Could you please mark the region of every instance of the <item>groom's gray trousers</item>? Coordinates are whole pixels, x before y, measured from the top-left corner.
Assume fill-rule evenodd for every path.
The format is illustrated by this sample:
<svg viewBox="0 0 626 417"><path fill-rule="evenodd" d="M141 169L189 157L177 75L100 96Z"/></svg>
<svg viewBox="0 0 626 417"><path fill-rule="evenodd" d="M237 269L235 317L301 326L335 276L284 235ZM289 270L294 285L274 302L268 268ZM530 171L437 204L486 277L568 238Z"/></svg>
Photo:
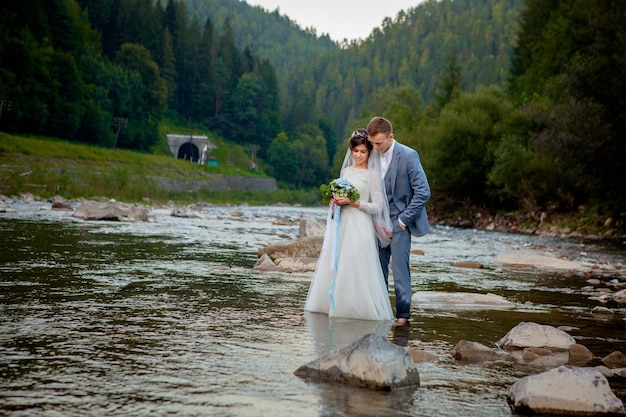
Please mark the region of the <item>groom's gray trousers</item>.
<svg viewBox="0 0 626 417"><path fill-rule="evenodd" d="M389 246L385 248L379 248L379 257L386 284L389 285L389 263L391 258L395 293L396 297L396 318L410 318L410 313L412 292L410 270L410 259L411 235L408 229L402 230L398 222L399 211L393 202L390 202L390 214L393 224L393 237Z"/></svg>

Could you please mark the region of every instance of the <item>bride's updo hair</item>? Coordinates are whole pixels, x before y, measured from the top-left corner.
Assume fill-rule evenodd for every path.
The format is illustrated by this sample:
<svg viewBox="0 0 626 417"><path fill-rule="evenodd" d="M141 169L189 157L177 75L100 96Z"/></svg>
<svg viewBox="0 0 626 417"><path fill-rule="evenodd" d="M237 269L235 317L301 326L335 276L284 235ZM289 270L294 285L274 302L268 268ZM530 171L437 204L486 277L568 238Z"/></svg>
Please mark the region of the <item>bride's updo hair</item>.
<svg viewBox="0 0 626 417"><path fill-rule="evenodd" d="M369 140L369 137L366 130L362 128L360 128L355 131L352 134L349 141L349 147L351 151L359 145L364 144L368 150L369 153L371 153L373 146Z"/></svg>

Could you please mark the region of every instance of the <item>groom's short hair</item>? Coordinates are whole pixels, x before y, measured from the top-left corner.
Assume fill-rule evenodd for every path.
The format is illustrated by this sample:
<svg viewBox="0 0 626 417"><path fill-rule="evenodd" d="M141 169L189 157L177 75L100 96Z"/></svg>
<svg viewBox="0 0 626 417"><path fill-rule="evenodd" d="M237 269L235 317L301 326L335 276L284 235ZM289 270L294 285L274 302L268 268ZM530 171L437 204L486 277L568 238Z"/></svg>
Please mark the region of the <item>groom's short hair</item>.
<svg viewBox="0 0 626 417"><path fill-rule="evenodd" d="M392 125L390 121L382 117L376 116L370 120L367 126L367 132L370 137L372 137L380 133L383 133L387 135L393 133L393 129Z"/></svg>

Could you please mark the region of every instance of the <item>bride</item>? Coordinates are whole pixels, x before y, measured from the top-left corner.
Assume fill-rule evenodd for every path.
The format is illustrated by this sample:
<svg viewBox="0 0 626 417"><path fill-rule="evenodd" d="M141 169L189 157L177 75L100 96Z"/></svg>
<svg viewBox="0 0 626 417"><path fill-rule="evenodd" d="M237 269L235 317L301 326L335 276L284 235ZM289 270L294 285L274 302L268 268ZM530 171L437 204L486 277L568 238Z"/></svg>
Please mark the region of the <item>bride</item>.
<svg viewBox="0 0 626 417"><path fill-rule="evenodd" d="M390 243L392 229L385 189L379 174L380 158L373 148L364 129L359 129L351 135L348 149L341 172L341 178L347 179L359 192L359 200L352 202L346 197L334 196L330 204L324 241L318 262L309 290L304 310L327 314L331 317L338 317L369 320L393 320L393 314L378 254L378 245L385 247Z"/></svg>

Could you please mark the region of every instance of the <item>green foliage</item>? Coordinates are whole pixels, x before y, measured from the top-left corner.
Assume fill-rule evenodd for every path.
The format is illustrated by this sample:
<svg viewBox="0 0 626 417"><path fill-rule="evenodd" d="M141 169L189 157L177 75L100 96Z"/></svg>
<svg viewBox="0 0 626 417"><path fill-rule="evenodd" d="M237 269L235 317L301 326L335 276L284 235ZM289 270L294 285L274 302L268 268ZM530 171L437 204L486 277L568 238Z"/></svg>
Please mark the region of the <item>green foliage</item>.
<svg viewBox="0 0 626 417"><path fill-rule="evenodd" d="M522 0L508 1L495 0L462 2L446 0L423 2L411 9L399 12L394 20L387 18L367 39L347 45L341 51L331 51L306 63L291 73L285 99L287 109L299 109L297 115L310 117L287 117L289 132L321 115L328 117L337 133L343 135L350 131L363 111L375 102L376 93L407 86L416 89L427 104L436 93L453 95L455 82L461 90L473 91L477 86L504 85L507 78ZM449 86L440 86L447 67L449 75L456 75ZM450 61L451 56L456 57L456 64Z"/></svg>
<svg viewBox="0 0 626 417"><path fill-rule="evenodd" d="M459 197L489 199L505 206L556 206L569 209L591 201L604 202L617 214L626 210L626 185L622 160L626 150L626 101L626 2L613 0L499 0L475 1L429 0L387 19L367 39L338 45L308 29L304 31L286 17L237 0L148 1L144 0L5 0L0 18L0 99L9 104L0 115L2 131L51 136L111 148L116 146L168 155L162 115L178 120L172 124L210 135L212 140L229 142L215 151L219 167L204 167L202 172L251 174L247 165L253 144L258 151L261 171L274 174L280 183L297 190L315 190L339 170L346 148L345 138L354 128L363 127L374 114L391 119L397 139L419 151L434 192L453 192ZM59 190L73 187L76 193L88 192L88 188L114 193L132 189L133 177L114 169L68 167L51 172L40 169L29 148L17 158L23 163L15 174L16 190L54 178ZM95 182L100 177L122 188L102 188ZM119 117L126 120L117 137L112 122ZM74 175L89 179L83 190L70 178ZM508 77L508 100L498 89ZM46 140L52 154L56 146Z"/></svg>
<svg viewBox="0 0 626 417"><path fill-rule="evenodd" d="M226 28L219 37L209 19L202 27L198 16L190 16L183 2L169 1L164 11L160 1L130 0L33 0L26 3L6 0L0 20L0 99L11 102L11 111L2 115L2 127L5 131L49 135L60 138L105 146L148 151L158 142L158 125L168 107L195 122L203 122L229 138L245 143L255 142L265 149L280 129L278 89L274 68L268 61L257 58L249 49L241 51L235 45L233 33ZM125 119L122 128L118 131L119 119Z"/></svg>
<svg viewBox="0 0 626 417"><path fill-rule="evenodd" d="M206 179L208 174L245 175L255 175L248 168L249 160L240 146L233 145L230 151L237 156L241 165L227 165L225 161L217 167L194 164L167 156L150 155L131 151L106 149L44 138L19 137L0 133L0 193L10 195L32 192L43 197L58 195L68 198L86 198L103 197L129 201L140 201L145 198L164 202L168 200L193 201L211 196L224 203L244 202L257 203L314 201L319 204L319 194L306 191L281 191L264 197L260 192L242 192L238 191L218 192L200 190L194 193L179 193L169 192L160 186L158 178L195 181ZM229 153L229 144L223 143L223 139L213 139L224 152L224 156Z"/></svg>
<svg viewBox="0 0 626 417"><path fill-rule="evenodd" d="M448 64L443 75L439 80L437 84L437 89L434 94L435 104L435 109L440 110L454 99L458 97L460 90L461 79L460 68L457 55L453 51L448 60Z"/></svg>
<svg viewBox="0 0 626 417"><path fill-rule="evenodd" d="M626 2L604 0L600 2L553 0L548 2L537 1L529 2L522 16L522 22L509 91L519 103L528 103L525 109L531 121L529 142L540 159L551 160L560 182L551 189L554 203L565 209L573 208L590 200L603 201L617 212L623 211L626 205L623 159L626 149L624 119L626 115L626 104L623 99L626 92L626 82L623 75L626 70Z"/></svg>
<svg viewBox="0 0 626 417"><path fill-rule="evenodd" d="M318 136L303 134L292 140L284 132L279 134L273 141L268 151L268 161L272 168L270 174L280 181L300 189L318 185L322 182L327 181L329 175L327 154L325 141L316 127L310 127L312 132Z"/></svg>
<svg viewBox="0 0 626 417"><path fill-rule="evenodd" d="M511 108L502 93L495 88L481 90L475 93L464 93L444 107L428 129L429 159L423 163L428 169L429 177L434 187L446 191L451 191L459 195L469 197L483 197L486 189L487 177L493 166L495 158L494 154L506 129Z"/></svg>

